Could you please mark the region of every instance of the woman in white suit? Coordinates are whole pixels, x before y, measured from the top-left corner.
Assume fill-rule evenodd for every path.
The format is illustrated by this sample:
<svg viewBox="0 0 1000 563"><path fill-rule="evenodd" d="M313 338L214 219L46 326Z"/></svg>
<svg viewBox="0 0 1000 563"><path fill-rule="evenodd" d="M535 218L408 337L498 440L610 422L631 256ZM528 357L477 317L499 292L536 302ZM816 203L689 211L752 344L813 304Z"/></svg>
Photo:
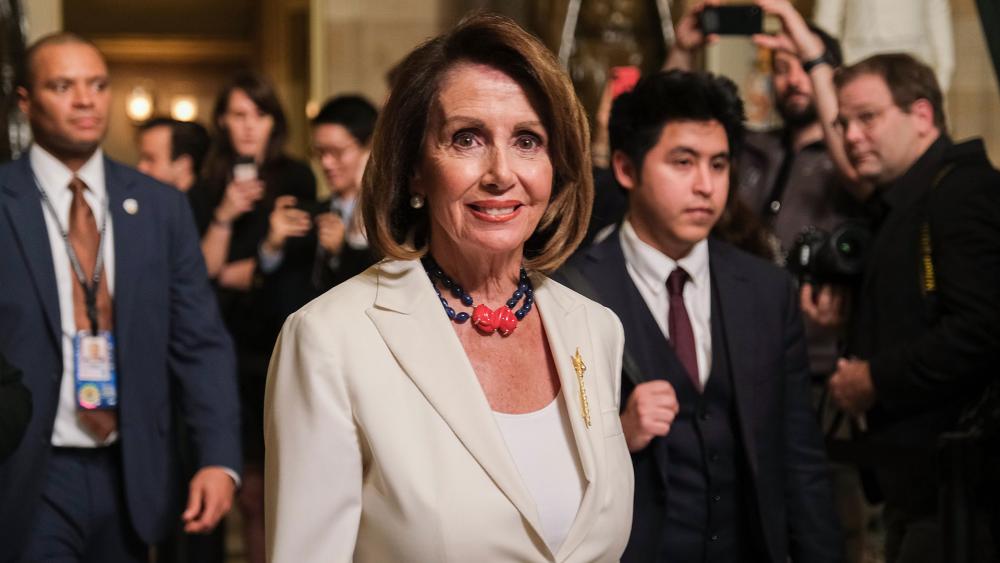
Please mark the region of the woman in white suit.
<svg viewBox="0 0 1000 563"><path fill-rule="evenodd" d="M623 331L613 313L544 277L570 254L584 235L593 195L589 166L587 122L567 77L543 44L505 17L482 15L467 19L450 32L420 46L404 60L376 130L361 200L369 241L386 259L301 309L287 320L272 359L266 399L266 505L267 549L271 562L617 562L629 537L633 486L631 465L618 416Z"/></svg>

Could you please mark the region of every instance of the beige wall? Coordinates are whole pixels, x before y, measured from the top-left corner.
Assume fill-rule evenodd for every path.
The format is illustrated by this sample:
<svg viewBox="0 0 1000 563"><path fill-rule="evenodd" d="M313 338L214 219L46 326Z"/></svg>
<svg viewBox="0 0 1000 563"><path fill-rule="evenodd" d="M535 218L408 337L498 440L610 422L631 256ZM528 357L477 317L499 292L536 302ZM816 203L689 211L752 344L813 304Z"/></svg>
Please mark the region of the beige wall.
<svg viewBox="0 0 1000 563"><path fill-rule="evenodd" d="M29 44L43 35L53 32L62 30L63 26L62 7L62 0L31 0L22 3L27 24L27 35L26 39Z"/></svg>
<svg viewBox="0 0 1000 563"><path fill-rule="evenodd" d="M310 98L318 104L330 96L341 93L361 93L379 104L387 93L385 74L419 43L439 33L443 28L444 23L453 17L448 0L311 0L312 64Z"/></svg>
<svg viewBox="0 0 1000 563"><path fill-rule="evenodd" d="M1000 91L994 69L990 59L974 0L951 0L955 42L956 62L955 72L947 99L947 110L953 137L958 140L978 136L984 138L991 160L995 166L1000 166Z"/></svg>

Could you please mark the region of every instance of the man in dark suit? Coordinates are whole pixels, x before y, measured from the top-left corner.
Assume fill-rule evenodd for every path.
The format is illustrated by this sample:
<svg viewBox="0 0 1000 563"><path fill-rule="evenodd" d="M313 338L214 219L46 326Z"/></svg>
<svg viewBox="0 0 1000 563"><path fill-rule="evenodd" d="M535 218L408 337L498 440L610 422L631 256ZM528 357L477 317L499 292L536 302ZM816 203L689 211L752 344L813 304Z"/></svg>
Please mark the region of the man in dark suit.
<svg viewBox="0 0 1000 563"><path fill-rule="evenodd" d="M840 561L842 548L827 477L828 470L815 417L810 406L808 370L802 324L792 281L779 268L708 236L712 228L728 208L731 165L740 148L744 109L732 82L706 74L672 71L648 76L614 103L610 126L613 168L618 181L629 193L628 215L616 233L573 258L563 278L618 313L627 337L621 420L633 459L636 482L632 535L623 562Z"/></svg>
<svg viewBox="0 0 1000 563"><path fill-rule="evenodd" d="M208 531L230 507L240 468L237 402L232 347L222 326L207 278L191 213L183 194L104 157L100 145L106 132L110 96L106 63L97 48L79 36L63 33L42 38L28 50L18 89L20 108L28 118L36 142L22 159L0 167L0 249L6 258L0 273L0 352L21 369L36 405L26 435L12 457L0 464L0 529L5 540L1 561L146 561L149 545L161 539L181 517L189 531ZM190 500L183 514L177 503L179 483L174 445L173 401L178 402L197 445L200 469L189 483Z"/></svg>

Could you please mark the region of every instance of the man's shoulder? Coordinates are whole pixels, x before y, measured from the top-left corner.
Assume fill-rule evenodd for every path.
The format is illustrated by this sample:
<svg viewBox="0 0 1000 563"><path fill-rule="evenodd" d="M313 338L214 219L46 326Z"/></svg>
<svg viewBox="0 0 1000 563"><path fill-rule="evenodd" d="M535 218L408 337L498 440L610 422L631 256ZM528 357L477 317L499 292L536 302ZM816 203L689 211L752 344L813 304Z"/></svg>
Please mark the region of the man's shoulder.
<svg viewBox="0 0 1000 563"><path fill-rule="evenodd" d="M789 274L777 264L742 250L733 245L713 237L709 239L710 267L717 272L721 271L744 277L765 288L778 286L786 288L789 278Z"/></svg>
<svg viewBox="0 0 1000 563"><path fill-rule="evenodd" d="M131 184L142 184L143 189L149 189L149 195L153 197L172 199L184 196L178 189L153 178L132 167L111 158L105 156L106 169L108 173L105 182L119 182L124 185Z"/></svg>
<svg viewBox="0 0 1000 563"><path fill-rule="evenodd" d="M0 187L6 186L14 177L19 176L27 170L25 159L28 157L25 155L15 160L0 164Z"/></svg>
<svg viewBox="0 0 1000 563"><path fill-rule="evenodd" d="M977 138L953 145L946 152L936 176L934 185L931 189L928 210L932 215L952 212L956 206L967 208L972 205L995 203L1000 199L1000 171L993 166L988 157L981 139Z"/></svg>

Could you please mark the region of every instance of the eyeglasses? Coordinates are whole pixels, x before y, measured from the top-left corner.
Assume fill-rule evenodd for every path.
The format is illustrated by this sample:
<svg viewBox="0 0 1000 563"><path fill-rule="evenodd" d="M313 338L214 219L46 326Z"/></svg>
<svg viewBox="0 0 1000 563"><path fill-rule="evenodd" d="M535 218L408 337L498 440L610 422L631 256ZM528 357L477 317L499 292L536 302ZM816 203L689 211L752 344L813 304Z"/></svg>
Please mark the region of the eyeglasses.
<svg viewBox="0 0 1000 563"><path fill-rule="evenodd" d="M326 146L312 146L312 156L318 160L322 160L324 157L329 156L338 161L342 160L344 157L360 148L359 144L353 143L344 147Z"/></svg>
<svg viewBox="0 0 1000 563"><path fill-rule="evenodd" d="M878 123L887 111L891 110L898 106L890 105L880 109L874 110L866 110L861 112L856 116L839 115L834 122L834 125L841 134L845 134L848 130L852 122L856 122L862 130L867 132L872 130Z"/></svg>

